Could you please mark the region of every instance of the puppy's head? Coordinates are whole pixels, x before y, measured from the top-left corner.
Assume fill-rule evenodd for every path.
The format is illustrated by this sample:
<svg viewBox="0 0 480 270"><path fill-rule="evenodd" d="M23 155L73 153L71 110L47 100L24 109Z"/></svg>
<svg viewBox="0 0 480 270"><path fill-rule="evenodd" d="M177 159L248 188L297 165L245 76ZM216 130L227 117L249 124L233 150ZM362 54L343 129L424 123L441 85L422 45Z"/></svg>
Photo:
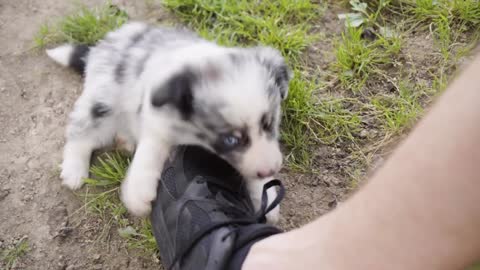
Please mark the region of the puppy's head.
<svg viewBox="0 0 480 270"><path fill-rule="evenodd" d="M153 108L160 110L167 107L176 112L176 118L181 121L174 125L176 130L181 131L175 133L177 143L190 143L199 144L213 151L226 160L235 167L248 179L262 179L273 175L280 170L282 162L282 155L280 151L278 139L281 109L280 105L287 95L291 73L280 53L274 49L263 47L244 49L230 49L213 57L206 57L202 60L187 64L174 74L151 94L151 103Z"/></svg>

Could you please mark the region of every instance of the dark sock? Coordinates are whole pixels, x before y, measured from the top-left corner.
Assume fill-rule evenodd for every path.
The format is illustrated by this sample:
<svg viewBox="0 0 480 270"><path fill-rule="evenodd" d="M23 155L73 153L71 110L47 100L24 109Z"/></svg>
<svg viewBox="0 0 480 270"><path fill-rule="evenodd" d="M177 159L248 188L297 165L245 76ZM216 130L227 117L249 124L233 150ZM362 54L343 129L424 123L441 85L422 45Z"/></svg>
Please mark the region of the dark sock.
<svg viewBox="0 0 480 270"><path fill-rule="evenodd" d="M227 269L230 270L241 270L241 269L246 258L249 252L252 245L259 241L263 239L263 238L251 242L236 252L231 258L229 266Z"/></svg>

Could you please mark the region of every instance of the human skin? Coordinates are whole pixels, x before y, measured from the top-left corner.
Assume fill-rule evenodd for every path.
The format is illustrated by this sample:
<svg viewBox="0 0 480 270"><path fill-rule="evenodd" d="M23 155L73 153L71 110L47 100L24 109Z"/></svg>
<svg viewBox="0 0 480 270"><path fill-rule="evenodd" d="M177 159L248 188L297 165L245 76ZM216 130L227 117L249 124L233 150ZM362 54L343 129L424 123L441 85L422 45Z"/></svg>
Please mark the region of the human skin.
<svg viewBox="0 0 480 270"><path fill-rule="evenodd" d="M333 211L298 229L264 239L253 246L243 265L242 270L333 269L337 270L350 269L439 270L464 269L480 257L480 55L478 55L466 69L458 76L406 140L402 143L385 164L359 191Z"/></svg>

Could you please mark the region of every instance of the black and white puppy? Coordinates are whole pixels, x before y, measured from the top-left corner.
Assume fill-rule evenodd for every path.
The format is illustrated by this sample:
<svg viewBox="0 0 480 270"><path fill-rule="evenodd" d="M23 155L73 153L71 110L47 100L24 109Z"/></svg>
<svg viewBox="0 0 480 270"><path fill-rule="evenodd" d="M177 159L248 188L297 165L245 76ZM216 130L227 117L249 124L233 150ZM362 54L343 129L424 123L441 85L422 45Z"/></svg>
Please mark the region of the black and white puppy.
<svg viewBox="0 0 480 270"><path fill-rule="evenodd" d="M131 213L138 215L147 215L156 194L157 181L162 171L162 165L174 145L185 144L199 145L215 153L233 165L247 179L252 198L258 209L263 183L280 170L282 162L278 139L281 108L281 101L286 98L291 73L280 53L276 50L266 47L242 48L226 48L205 40L186 30L156 27L137 22L129 23L110 33L95 46L65 45L47 51L48 55L58 63L71 67L85 75L84 91L75 104L67 129L61 176L64 185L72 189L81 187L83 178L88 177L91 155L93 150L112 144L119 137L130 151L136 150L126 178L122 186L122 200ZM278 209L268 217L273 223L278 217Z"/></svg>

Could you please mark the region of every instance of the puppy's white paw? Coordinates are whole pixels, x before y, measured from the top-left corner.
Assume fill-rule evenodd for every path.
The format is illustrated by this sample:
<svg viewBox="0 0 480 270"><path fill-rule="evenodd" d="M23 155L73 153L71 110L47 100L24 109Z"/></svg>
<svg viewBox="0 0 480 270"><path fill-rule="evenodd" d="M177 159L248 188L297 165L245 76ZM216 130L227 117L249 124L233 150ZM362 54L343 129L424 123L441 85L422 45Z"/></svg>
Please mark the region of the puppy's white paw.
<svg viewBox="0 0 480 270"><path fill-rule="evenodd" d="M115 144L117 148L124 150L132 154L135 152L136 146L135 142L133 139L129 139L125 137L123 137L117 136L115 139Z"/></svg>
<svg viewBox="0 0 480 270"><path fill-rule="evenodd" d="M62 178L62 184L70 189L75 190L80 188L83 184L83 179L88 178L89 174L88 175L89 169L89 164L84 162L80 160L65 160L62 164L62 169L60 177Z"/></svg>
<svg viewBox="0 0 480 270"><path fill-rule="evenodd" d="M269 212L266 216L267 223L271 225L275 225L279 223L281 217L280 212L280 206L277 206Z"/></svg>
<svg viewBox="0 0 480 270"><path fill-rule="evenodd" d="M145 216L149 214L151 210L151 203L156 197L156 186L148 183L150 182L136 179L129 179L127 178L122 185L121 198L126 207L130 213L136 216ZM156 181L152 182L156 184ZM135 180L137 180L136 184Z"/></svg>

